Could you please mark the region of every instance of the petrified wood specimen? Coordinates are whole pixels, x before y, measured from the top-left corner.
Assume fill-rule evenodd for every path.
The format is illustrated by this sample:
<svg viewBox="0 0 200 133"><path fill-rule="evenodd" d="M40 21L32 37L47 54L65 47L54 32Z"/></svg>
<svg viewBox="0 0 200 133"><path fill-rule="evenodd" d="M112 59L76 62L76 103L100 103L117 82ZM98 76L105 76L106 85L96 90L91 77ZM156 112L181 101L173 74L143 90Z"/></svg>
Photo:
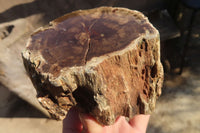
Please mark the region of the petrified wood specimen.
<svg viewBox="0 0 200 133"><path fill-rule="evenodd" d="M26 69L38 93L37 97L42 106L47 109L52 116L57 119L63 119L71 107L76 105L83 111L89 113L97 119L101 124L108 125L112 124L118 116L122 115L131 118L136 114L149 114L155 107L156 98L161 94L161 88L163 80L163 71L160 59L160 48L159 33L142 13L123 8L101 7L96 9L76 11L61 17L50 23L50 27L46 28L41 28L34 33L28 41L26 49L22 54Z"/></svg>

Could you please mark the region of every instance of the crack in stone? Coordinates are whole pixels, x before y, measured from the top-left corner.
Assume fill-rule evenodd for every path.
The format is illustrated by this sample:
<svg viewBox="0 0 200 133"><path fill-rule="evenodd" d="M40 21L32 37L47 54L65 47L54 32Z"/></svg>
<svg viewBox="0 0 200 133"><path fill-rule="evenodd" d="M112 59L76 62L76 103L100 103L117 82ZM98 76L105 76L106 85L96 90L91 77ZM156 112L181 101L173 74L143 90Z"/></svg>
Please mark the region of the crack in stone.
<svg viewBox="0 0 200 133"><path fill-rule="evenodd" d="M93 26L94 26L97 21L96 19L90 26L87 32L88 32L89 37L88 38L87 48L84 56L84 64L88 63L87 62L87 58L91 45L90 40L91 42L91 36L90 38L91 34L90 35L91 31L90 31Z"/></svg>
<svg viewBox="0 0 200 133"><path fill-rule="evenodd" d="M90 47L90 37L88 40L87 47L84 57L84 64L88 63L87 62L87 57Z"/></svg>

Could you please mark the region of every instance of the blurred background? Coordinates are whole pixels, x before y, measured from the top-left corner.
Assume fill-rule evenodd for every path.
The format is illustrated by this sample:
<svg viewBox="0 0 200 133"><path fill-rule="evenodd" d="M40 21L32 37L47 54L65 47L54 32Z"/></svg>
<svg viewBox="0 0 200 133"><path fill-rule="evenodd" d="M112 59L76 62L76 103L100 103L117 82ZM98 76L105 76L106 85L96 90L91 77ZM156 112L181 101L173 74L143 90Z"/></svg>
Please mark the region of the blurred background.
<svg viewBox="0 0 200 133"><path fill-rule="evenodd" d="M26 42L28 38L34 30L42 26L47 26L50 21L69 12L80 9L88 9L101 6L110 6L125 7L138 10L144 13L149 19L155 27L159 30L161 39L161 58L165 72L165 79L162 94L157 102L155 111L151 116L150 122L148 128L147 133L199 133L200 131L200 76L200 0L115 0L13 0L0 0L0 132L3 133L49 133L62 132L62 122L49 119L48 114L38 103L36 97L36 93L32 84L25 72L21 56L21 51L25 48Z"/></svg>

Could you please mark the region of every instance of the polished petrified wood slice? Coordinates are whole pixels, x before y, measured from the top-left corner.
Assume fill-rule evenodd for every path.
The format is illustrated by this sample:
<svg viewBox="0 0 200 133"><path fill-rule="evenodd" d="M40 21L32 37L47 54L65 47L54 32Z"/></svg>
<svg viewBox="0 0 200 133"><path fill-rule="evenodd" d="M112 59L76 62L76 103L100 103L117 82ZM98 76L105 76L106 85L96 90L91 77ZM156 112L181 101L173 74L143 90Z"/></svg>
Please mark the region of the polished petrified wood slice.
<svg viewBox="0 0 200 133"><path fill-rule="evenodd" d="M155 107L156 98L161 94L161 89L163 78L163 71L160 59L160 46L159 33L142 13L123 8L101 7L89 10L80 10L65 15L51 22L49 28L40 28L32 35L27 44L26 50L22 54L26 69L38 93L37 97L42 106L46 108L53 117L57 119L63 119L72 106L76 106L82 111L89 113L93 116L102 124L109 125L115 122L116 118L121 115L131 118L136 114L148 114L152 112Z"/></svg>

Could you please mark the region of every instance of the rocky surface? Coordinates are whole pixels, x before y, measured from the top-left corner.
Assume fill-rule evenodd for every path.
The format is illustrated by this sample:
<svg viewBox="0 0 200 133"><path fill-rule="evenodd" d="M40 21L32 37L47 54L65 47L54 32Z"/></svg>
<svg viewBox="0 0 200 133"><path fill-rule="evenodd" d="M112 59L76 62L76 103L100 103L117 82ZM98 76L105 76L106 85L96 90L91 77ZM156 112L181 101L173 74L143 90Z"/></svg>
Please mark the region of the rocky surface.
<svg viewBox="0 0 200 133"><path fill-rule="evenodd" d="M148 20L142 13L122 8L101 7L95 9L72 12L51 22L50 28L40 28L32 35L28 42L26 50L22 54L26 69L37 91L37 96L39 101L49 112L55 119L63 119L69 109L73 106L78 105L82 111L89 113L95 117L99 122L105 125L109 125L113 123L118 116L121 115L131 118L136 114L148 114L154 111L156 99L161 93L161 89L163 78L163 70L160 61L160 44L158 31L152 26Z"/></svg>

